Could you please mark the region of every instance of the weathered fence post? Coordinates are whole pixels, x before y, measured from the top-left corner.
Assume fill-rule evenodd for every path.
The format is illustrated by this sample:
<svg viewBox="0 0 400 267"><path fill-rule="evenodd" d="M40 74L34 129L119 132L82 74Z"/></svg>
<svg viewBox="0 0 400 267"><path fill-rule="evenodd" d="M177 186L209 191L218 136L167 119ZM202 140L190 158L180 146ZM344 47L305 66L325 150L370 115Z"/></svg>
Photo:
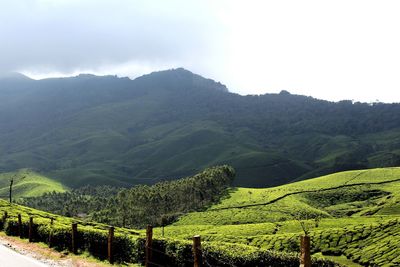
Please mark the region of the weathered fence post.
<svg viewBox="0 0 400 267"><path fill-rule="evenodd" d="M113 257L113 247L114 231L114 227L111 226L109 229L108 242L108 260L112 265L114 260Z"/></svg>
<svg viewBox="0 0 400 267"><path fill-rule="evenodd" d="M195 235L193 238L193 249L194 263L194 267L201 267L203 262L202 256L201 239L199 235Z"/></svg>
<svg viewBox="0 0 400 267"><path fill-rule="evenodd" d="M29 242L33 242L33 217L30 217L29 220L29 233L28 238L29 236Z"/></svg>
<svg viewBox="0 0 400 267"><path fill-rule="evenodd" d="M22 238L22 221L21 214L18 214L18 233L20 238Z"/></svg>
<svg viewBox="0 0 400 267"><path fill-rule="evenodd" d="M146 267L150 267L151 266L152 256L152 244L153 228L151 225L147 225L146 232L146 236L145 253L146 251L145 265Z"/></svg>
<svg viewBox="0 0 400 267"><path fill-rule="evenodd" d="M76 223L72 223L72 227L71 244L71 248L73 253L76 254L77 254L77 228L78 224Z"/></svg>
<svg viewBox="0 0 400 267"><path fill-rule="evenodd" d="M300 247L301 251L300 256L300 267L311 267L311 262L310 243L310 237L306 235L307 236L301 236L300 239Z"/></svg>

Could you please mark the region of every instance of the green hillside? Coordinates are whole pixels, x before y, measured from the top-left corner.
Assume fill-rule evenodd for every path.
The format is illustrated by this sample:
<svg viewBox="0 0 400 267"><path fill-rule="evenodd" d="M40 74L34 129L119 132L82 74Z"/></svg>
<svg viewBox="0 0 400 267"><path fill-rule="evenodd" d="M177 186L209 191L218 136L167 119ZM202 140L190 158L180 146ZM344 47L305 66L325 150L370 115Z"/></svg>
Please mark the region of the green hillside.
<svg viewBox="0 0 400 267"><path fill-rule="evenodd" d="M179 223L188 224L189 222L195 224L238 224L252 222L276 222L293 218L297 210L305 211L310 218L317 216L327 218L350 215L356 217L366 214L370 215L385 214L389 211L391 215L400 215L400 189L400 168L384 168L356 171L351 171L333 174L277 187L261 189L243 188L233 188L230 196L219 204L214 206L205 212L193 213L181 219Z"/></svg>
<svg viewBox="0 0 400 267"><path fill-rule="evenodd" d="M295 252L299 249L298 238L303 232L300 221L304 224L312 239L312 250L317 255L324 254L343 263L346 257L363 265L390 266L398 266L400 262L400 195L400 168L383 168L366 170L343 172L281 186L263 189L245 188L234 188L226 199L202 212L194 212L181 217L179 221L170 226L165 227L164 232L166 237L173 236L188 240L194 232L201 235L204 240L219 241L244 244L261 248L289 252ZM161 227L156 233L161 236Z"/></svg>
<svg viewBox="0 0 400 267"><path fill-rule="evenodd" d="M181 216L174 224L154 229L154 236L164 253L169 253L170 258L182 257L191 251L190 246L193 235L200 234L207 252L205 254L215 266L255 266L269 258L272 263L279 262L278 266L298 266L299 238L306 230L311 238L311 247L315 262L318 258L326 263L328 259L344 266L399 266L400 259L400 167L361 170L341 172L271 188L230 188L228 193L219 202L201 211L188 213ZM136 198L128 199L128 192L118 195L127 201L119 202L115 199L106 205L114 211L108 215L110 220L116 219L119 206L125 206L128 217L132 217L131 209L146 213L139 216L148 222L145 216L155 214L156 208L144 211L134 204L145 206L139 203L151 201L167 193L168 184L160 184L153 189L161 189ZM17 205L10 211L9 203L0 201L0 210L7 210L12 214L21 211L45 218L56 217L59 223L69 222L60 227L67 229L70 222L74 219L53 215ZM140 245L146 230L133 230L136 234L127 241L128 230L120 228L123 247L128 251ZM89 231L87 240L92 243L91 238L98 238L97 234L90 229L95 223L81 221L84 231ZM180 198L180 189L176 189L175 198ZM105 229L100 240L107 240ZM182 179L173 183L184 185ZM170 195L168 204L175 203ZM133 263L137 258L133 259L124 254ZM182 266L175 262L171 266ZM100 229L107 228L99 224ZM166 208L160 203L161 209Z"/></svg>
<svg viewBox="0 0 400 267"><path fill-rule="evenodd" d="M29 234L29 222L31 217L33 222L31 242L41 242L46 245L65 254L72 253L87 257L88 255L101 260L108 260L109 225L79 220L61 216L10 203L0 199L0 231L4 231L7 235L28 238ZM262 249L252 246L215 241L202 241L203 260L212 266L258 266L260 262L269 265L285 267L299 266L299 256L294 253L285 253ZM133 263L138 263L142 267L144 262L146 235L141 231L130 229L115 227L112 241L113 251L113 261L121 267ZM192 242L175 238L153 237L152 265L161 266L193 266ZM341 267L329 260L313 257L311 266ZM72 251L72 234L71 227L72 223L77 224L76 251ZM21 215L21 228L18 222L18 215Z"/></svg>
<svg viewBox="0 0 400 267"><path fill-rule="evenodd" d="M220 83L200 76L183 69L175 69L152 73L133 80L111 76L80 75L76 77L44 80L18 79L0 79L0 172L10 172L25 168L33 169L70 187L77 187L88 184L108 184L120 186L128 186L136 184L152 184L160 180L190 176L209 166L228 164L233 166L237 173L236 186L263 187L283 184L293 181L345 170L393 166L400 166L400 104L330 102L287 93L243 96L231 93Z"/></svg>
<svg viewBox="0 0 400 267"><path fill-rule="evenodd" d="M60 183L42 175L27 169L23 169L15 172L4 173L0 173L0 196L3 198L8 198L9 192L10 179L14 177L13 190L13 198L16 199L24 197L31 197L40 196L48 192L62 192L66 191L66 187Z"/></svg>

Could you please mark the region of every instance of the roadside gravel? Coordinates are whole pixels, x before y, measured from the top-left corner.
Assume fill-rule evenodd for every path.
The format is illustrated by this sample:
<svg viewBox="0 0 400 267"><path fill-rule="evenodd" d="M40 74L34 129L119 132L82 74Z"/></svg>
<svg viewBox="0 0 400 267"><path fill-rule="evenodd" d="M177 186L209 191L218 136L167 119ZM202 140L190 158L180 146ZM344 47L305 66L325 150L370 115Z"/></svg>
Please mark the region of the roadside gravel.
<svg viewBox="0 0 400 267"><path fill-rule="evenodd" d="M33 259L41 263L45 266L56 267L98 267L113 266L106 263L99 263L94 261L87 260L80 257L59 252L56 251L39 244L35 243L30 243L26 240L13 237L7 236L3 233L0 233L0 245L7 247L18 253ZM4 267L0 263L0 267ZM16 267L16 265L12 265Z"/></svg>

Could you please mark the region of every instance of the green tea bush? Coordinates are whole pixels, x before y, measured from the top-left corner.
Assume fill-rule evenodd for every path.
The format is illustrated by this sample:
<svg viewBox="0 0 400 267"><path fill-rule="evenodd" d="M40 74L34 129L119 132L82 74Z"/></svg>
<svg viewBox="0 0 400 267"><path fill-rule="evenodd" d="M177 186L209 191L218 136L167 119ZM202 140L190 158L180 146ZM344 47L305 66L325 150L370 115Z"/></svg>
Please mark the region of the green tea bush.
<svg viewBox="0 0 400 267"><path fill-rule="evenodd" d="M205 263L214 266L286 266L299 266L298 254L288 253L272 252L267 250L245 245L222 242L203 242L203 259ZM193 266L193 261L192 242L185 240L161 239L154 239L152 250L152 262L164 266ZM71 249L72 230L71 225L63 224L57 221L51 224L48 219L39 218L35 218L33 228L33 241L43 242L60 251ZM114 234L113 249L115 262L122 263L143 263L145 256L145 239L122 231ZM78 253L86 251L93 256L104 261L107 257L108 231L103 229L97 229L91 226L78 225L77 237ZM1 221L5 232L9 235L15 236L19 235L18 220L14 217L10 217ZM318 259L314 259L313 266L339 266L329 261ZM25 218L22 222L22 237L28 237L29 227L29 221ZM284 244L284 239L279 239L274 243Z"/></svg>
<svg viewBox="0 0 400 267"><path fill-rule="evenodd" d="M107 257L107 252L108 234L106 231L91 229L86 229L82 230L78 230L78 242L80 245L78 249L87 251L92 255L102 260L106 259Z"/></svg>
<svg viewBox="0 0 400 267"><path fill-rule="evenodd" d="M284 266L290 267L299 266L299 255L295 253L285 253L270 251L246 245L221 242L203 242L203 261L206 266L226 267L231 266L256 267L257 266ZM153 240L153 263L165 266L193 266L192 245L190 241L181 241L165 239ZM318 259L312 258L312 266L332 267L340 265L331 261L323 259Z"/></svg>
<svg viewBox="0 0 400 267"><path fill-rule="evenodd" d="M114 247L113 245L114 257L117 262L125 262L134 263L141 262L144 258L145 253L144 249L145 245L145 238L140 238L126 234L119 234L117 233L114 237Z"/></svg>
<svg viewBox="0 0 400 267"><path fill-rule="evenodd" d="M42 242L59 251L70 250L71 248L72 239L71 226L63 225L59 223L51 224L48 222L38 219L36 223L34 219L33 230L33 241ZM86 251L93 256L102 260L106 259L107 257L108 231L82 226L78 228L78 233L77 240L78 252ZM144 242L138 242L137 236L125 234L116 233L114 237L114 258L116 262L136 262L144 257L140 250L144 250ZM19 236L18 221L16 218L9 218L0 221L6 234L12 236ZM28 238L29 233L29 221L23 220L22 223L22 237Z"/></svg>

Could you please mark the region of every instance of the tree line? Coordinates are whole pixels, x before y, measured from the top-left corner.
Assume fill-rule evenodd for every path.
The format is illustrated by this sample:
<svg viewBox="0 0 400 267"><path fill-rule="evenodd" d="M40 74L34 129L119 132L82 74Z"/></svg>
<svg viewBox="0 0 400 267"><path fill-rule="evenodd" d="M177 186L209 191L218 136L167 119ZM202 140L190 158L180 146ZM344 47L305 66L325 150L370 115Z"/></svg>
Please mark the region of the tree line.
<svg viewBox="0 0 400 267"><path fill-rule="evenodd" d="M184 213L201 210L219 201L233 181L236 173L232 167L226 165L209 168L194 176L171 181L160 182L153 185L138 185L131 188L119 188L108 186L87 186L67 192L61 193L51 192L39 197L24 198L20 203L31 207L66 216L87 218L86 219L118 226L129 227L142 227L147 224L164 225L171 223Z"/></svg>

